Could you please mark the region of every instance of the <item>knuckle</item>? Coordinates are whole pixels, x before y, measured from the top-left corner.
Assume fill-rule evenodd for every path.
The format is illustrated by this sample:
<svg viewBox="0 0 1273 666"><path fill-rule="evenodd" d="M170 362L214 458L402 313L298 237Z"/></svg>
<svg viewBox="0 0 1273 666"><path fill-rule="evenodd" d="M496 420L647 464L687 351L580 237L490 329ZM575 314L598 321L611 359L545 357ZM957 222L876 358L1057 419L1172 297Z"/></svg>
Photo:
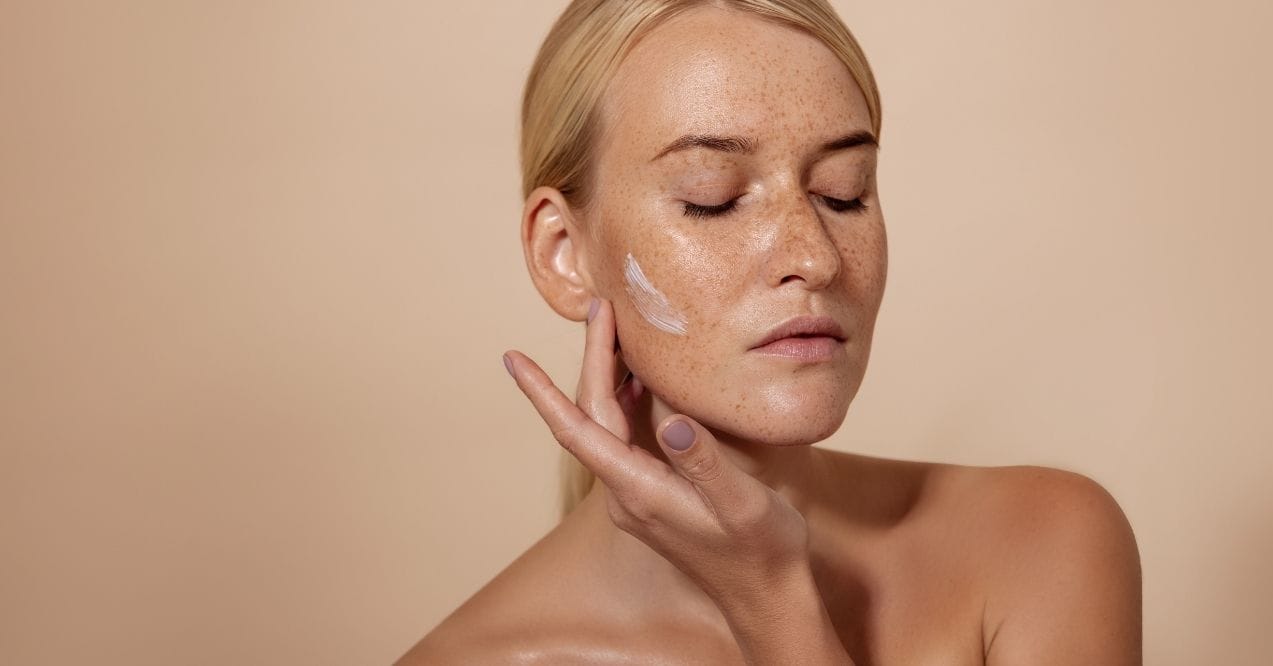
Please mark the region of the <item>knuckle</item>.
<svg viewBox="0 0 1273 666"><path fill-rule="evenodd" d="M615 500L611 499L608 503L607 510L608 515L612 523L624 531L629 531L636 526L632 515L628 512L624 506Z"/></svg>
<svg viewBox="0 0 1273 666"><path fill-rule="evenodd" d="M584 396L577 400L577 406L585 413L595 418L600 412L600 405L596 398L590 395Z"/></svg>
<svg viewBox="0 0 1273 666"><path fill-rule="evenodd" d="M723 526L731 533L737 535L761 535L766 531L773 521L774 516L772 504L767 497L761 496L742 500L731 507L722 517Z"/></svg>
<svg viewBox="0 0 1273 666"><path fill-rule="evenodd" d="M611 503L609 507L613 519L615 511L621 514L623 518L630 526L651 525L657 523L661 515L655 503L646 498L629 494L616 494L611 496Z"/></svg>
<svg viewBox="0 0 1273 666"><path fill-rule="evenodd" d="M644 500L639 500L627 503L627 508L633 519L642 524L647 525L656 522L657 514L651 502Z"/></svg>
<svg viewBox="0 0 1273 666"><path fill-rule="evenodd" d="M719 479L724 471L724 467L717 455L701 455L684 462L681 467L685 474L694 480L706 483L710 483Z"/></svg>
<svg viewBox="0 0 1273 666"><path fill-rule="evenodd" d="M569 450L573 448L573 444L577 438L580 430L580 422L572 420L551 429L552 435L558 442Z"/></svg>

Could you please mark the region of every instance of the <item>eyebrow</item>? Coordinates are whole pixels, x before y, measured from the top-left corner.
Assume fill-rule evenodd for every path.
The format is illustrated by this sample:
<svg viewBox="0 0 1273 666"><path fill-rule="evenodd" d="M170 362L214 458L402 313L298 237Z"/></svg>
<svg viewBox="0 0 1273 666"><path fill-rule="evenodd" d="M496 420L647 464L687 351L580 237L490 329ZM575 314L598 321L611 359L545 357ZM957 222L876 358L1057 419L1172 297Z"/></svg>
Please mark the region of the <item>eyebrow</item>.
<svg viewBox="0 0 1273 666"><path fill-rule="evenodd" d="M729 153L749 155L755 153L759 143L751 138L735 136L693 135L684 135L673 141L651 159L651 163L671 153L698 147ZM878 139L868 130L858 130L824 144L818 153L823 154L865 145L879 147Z"/></svg>
<svg viewBox="0 0 1273 666"><path fill-rule="evenodd" d="M728 153L751 154L755 152L758 143L751 138L731 136L694 135L683 135L668 145L650 161L656 161L666 155L675 152L700 147Z"/></svg>
<svg viewBox="0 0 1273 666"><path fill-rule="evenodd" d="M847 149L859 146L869 146L879 149L879 143L875 135L869 131L863 130L859 130L824 144L820 152L824 153Z"/></svg>

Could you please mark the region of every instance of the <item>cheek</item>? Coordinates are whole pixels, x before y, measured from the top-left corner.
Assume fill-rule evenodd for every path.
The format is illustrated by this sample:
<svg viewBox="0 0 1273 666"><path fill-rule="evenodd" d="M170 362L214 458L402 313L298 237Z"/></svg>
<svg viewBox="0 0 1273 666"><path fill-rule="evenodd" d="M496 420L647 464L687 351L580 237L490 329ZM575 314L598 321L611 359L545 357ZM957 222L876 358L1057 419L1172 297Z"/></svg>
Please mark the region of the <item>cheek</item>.
<svg viewBox="0 0 1273 666"><path fill-rule="evenodd" d="M620 344L626 363L654 392L671 405L682 410L702 401L705 395L719 392L715 379L719 372L714 361L722 356L721 342L730 339L721 326L731 298L725 287L742 284L741 277L726 272L733 263L729 257L721 257L719 252L679 238L664 238L658 243L646 242L639 248L621 249L610 256L619 256L617 276L619 283L612 288Z"/></svg>
<svg viewBox="0 0 1273 666"><path fill-rule="evenodd" d="M735 299L735 292L745 283L742 253L716 238L706 241L669 233L615 248L610 256L619 257L617 271L620 284L613 291L613 298L626 300L628 307L638 315L643 326L663 334L669 344L675 342L673 338L702 338L717 324Z"/></svg>
<svg viewBox="0 0 1273 666"><path fill-rule="evenodd" d="M629 252L624 259L623 270L625 290L634 307L651 326L667 333L684 336L686 332L687 320L681 309L673 305L662 291L653 285L633 255Z"/></svg>
<svg viewBox="0 0 1273 666"><path fill-rule="evenodd" d="M782 445L820 440L838 428L861 379L882 292L887 256L882 221L878 219L847 227L834 241L843 263L841 281L822 296L850 319L855 342L843 364L820 373L789 373L774 365L746 360L746 348L763 323L769 323L776 313L766 307L764 272L768 255L757 231L721 226L677 232L645 227L643 231L606 240L605 287L614 304L620 344L626 364L673 410L694 416L709 427Z"/></svg>
<svg viewBox="0 0 1273 666"><path fill-rule="evenodd" d="M880 307L887 278L888 262L887 239L882 219L876 217L841 243L840 251L845 264L845 288L852 305L864 314L871 314Z"/></svg>

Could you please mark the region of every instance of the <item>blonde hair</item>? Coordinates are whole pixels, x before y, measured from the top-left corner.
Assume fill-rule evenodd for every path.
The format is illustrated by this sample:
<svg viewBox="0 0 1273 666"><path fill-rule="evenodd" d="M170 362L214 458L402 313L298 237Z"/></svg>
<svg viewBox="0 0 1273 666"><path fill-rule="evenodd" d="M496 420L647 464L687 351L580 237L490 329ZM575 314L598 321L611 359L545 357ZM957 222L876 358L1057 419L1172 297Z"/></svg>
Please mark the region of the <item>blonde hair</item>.
<svg viewBox="0 0 1273 666"><path fill-rule="evenodd" d="M540 185L557 188L572 207L588 208L593 193L590 179L594 141L599 130L598 106L614 71L639 39L666 20L691 8L705 5L747 12L805 32L819 39L843 62L865 96L874 135L881 137L881 108L879 92L871 68L858 43L827 0L573 0L557 20L543 42L528 77L523 97L520 151L523 198ZM561 517L566 516L593 487L595 476L564 449L561 453Z"/></svg>

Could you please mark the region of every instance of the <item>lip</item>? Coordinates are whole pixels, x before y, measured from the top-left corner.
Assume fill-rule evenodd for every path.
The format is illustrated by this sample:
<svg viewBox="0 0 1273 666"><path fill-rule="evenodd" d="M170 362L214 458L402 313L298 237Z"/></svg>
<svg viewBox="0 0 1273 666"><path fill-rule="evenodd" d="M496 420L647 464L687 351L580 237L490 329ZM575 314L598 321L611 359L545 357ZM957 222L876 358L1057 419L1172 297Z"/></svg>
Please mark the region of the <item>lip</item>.
<svg viewBox="0 0 1273 666"><path fill-rule="evenodd" d="M836 320L828 316L802 315L786 320L775 327L749 349L783 355L805 357L823 355L815 352L834 351L846 338L842 329Z"/></svg>

